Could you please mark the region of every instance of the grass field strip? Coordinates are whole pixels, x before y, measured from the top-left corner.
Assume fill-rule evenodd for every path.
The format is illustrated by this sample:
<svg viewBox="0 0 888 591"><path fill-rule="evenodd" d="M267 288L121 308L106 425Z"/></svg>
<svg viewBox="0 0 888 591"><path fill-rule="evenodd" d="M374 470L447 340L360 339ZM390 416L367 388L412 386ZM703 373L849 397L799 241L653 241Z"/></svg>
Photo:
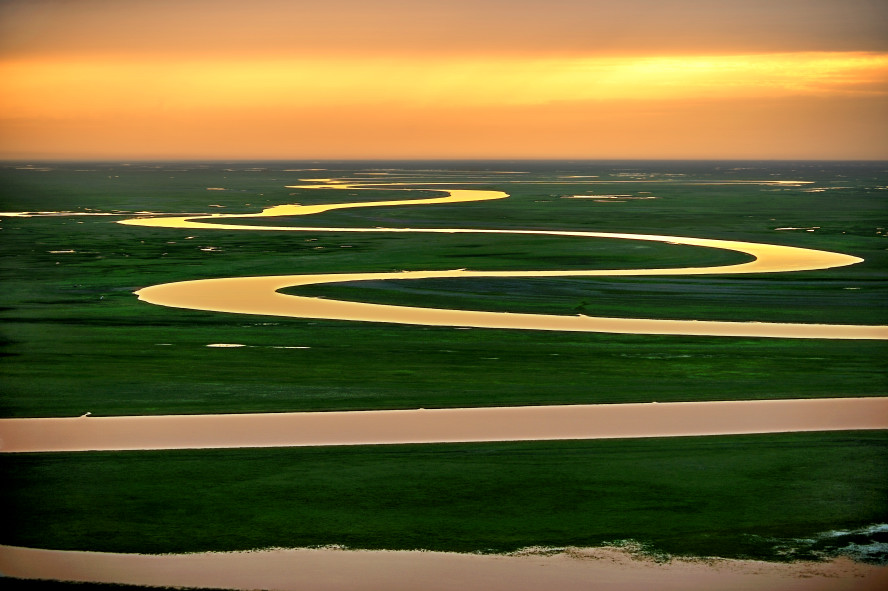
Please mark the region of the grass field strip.
<svg viewBox="0 0 888 591"><path fill-rule="evenodd" d="M463 269L439 271L409 271L394 273L355 273L224 278L179 282L146 287L136 292L141 301L172 307L221 312L306 318L460 327L676 335L790 338L888 339L888 326L810 324L643 319L506 313L383 305L280 294L279 290L290 287L340 282L388 279L558 277L730 274L818 270L860 263L860 258L843 254L817 250L759 243L657 235L568 231L446 228L428 229L402 228L356 228L261 226L211 222L219 219L305 215L346 208L439 204L503 199L509 196L501 191L447 189L445 197L407 200L311 205L279 205L255 214L215 214L203 216L153 217L122 220L121 224L170 228L318 232L360 232L541 235L590 238L612 238L717 248L741 252L756 257L752 262L725 266L658 269L577 270L569 271L475 271ZM318 189L370 189L388 185L373 183L350 184L332 179L312 179L326 183L319 185L294 185L287 188Z"/></svg>
<svg viewBox="0 0 888 591"><path fill-rule="evenodd" d="M888 398L850 398L573 405L322 412L50 418L0 419L1 452L63 452L128 450L192 449L477 442L603 439L753 434L813 431L872 430L888 429Z"/></svg>

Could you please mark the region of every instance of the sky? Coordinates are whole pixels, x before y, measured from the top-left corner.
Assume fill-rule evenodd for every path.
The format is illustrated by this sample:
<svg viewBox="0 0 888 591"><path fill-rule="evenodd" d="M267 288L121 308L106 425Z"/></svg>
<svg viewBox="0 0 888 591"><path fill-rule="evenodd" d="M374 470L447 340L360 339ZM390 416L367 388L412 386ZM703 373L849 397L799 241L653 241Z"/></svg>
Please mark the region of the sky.
<svg viewBox="0 0 888 591"><path fill-rule="evenodd" d="M828 159L888 159L888 2L875 0L327 0L322 2L298 0L0 0L0 159L366 159L481 158Z"/></svg>

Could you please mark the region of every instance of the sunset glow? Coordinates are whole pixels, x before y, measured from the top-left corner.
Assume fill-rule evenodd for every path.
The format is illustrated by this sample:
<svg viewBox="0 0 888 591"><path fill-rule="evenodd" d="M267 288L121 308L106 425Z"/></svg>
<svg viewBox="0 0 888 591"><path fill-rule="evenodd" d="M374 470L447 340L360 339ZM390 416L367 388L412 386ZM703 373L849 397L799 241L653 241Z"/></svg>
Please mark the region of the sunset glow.
<svg viewBox="0 0 888 591"><path fill-rule="evenodd" d="M173 6L164 2L128 5L98 1L73 4L10 2L0 13L6 41L0 43L0 157L401 157L641 157L882 158L888 154L886 99L888 92L888 49L876 39L864 9L838 12L833 3L818 1L804 22L796 23L791 11L761 6L740 12L723 3L685 2L685 17L717 24L713 30L690 26L680 11L655 17L657 3L633 2L654 12L559 0L580 22L526 1L510 6L508 25L496 21L498 2L481 3L476 9L459 1L448 11L423 3L381 2L377 8L340 0L341 13L264 0L258 5L281 16L269 23L235 2L213 3L213 12L200 0L176 4L176 19L167 19ZM830 33L830 26L857 30L853 43ZM735 32L754 23L758 33L739 45Z"/></svg>
<svg viewBox="0 0 888 591"><path fill-rule="evenodd" d="M521 591L774 589L888 589L888 306L888 0L0 0L0 235L2 239L0 461L7 518L0 534L0 579L21 588L36 584L295 591Z"/></svg>
<svg viewBox="0 0 888 591"><path fill-rule="evenodd" d="M352 60L332 59L201 60L174 62L155 60L41 60L5 62L0 68L5 91L0 103L6 117L46 117L138 114L159 117L190 109L251 111L263 108L287 109L324 105L453 107L458 106L539 105L557 101L603 101L624 100L655 101L674 99L850 94L854 95L885 94L881 86L888 82L888 54L842 53L805 53L732 56L694 56L548 59L442 59Z"/></svg>

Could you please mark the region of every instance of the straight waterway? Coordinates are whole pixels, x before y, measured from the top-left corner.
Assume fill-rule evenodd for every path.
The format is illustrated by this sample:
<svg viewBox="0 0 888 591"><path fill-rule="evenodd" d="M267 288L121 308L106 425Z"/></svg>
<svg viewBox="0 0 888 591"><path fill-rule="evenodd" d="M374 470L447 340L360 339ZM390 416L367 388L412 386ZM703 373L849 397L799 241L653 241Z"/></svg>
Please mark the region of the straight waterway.
<svg viewBox="0 0 888 591"><path fill-rule="evenodd" d="M631 438L749 434L785 432L888 429L888 398L849 398L770 400L506 407L330 412L3 419L0 419L1 452L37 452L317 446Z"/></svg>

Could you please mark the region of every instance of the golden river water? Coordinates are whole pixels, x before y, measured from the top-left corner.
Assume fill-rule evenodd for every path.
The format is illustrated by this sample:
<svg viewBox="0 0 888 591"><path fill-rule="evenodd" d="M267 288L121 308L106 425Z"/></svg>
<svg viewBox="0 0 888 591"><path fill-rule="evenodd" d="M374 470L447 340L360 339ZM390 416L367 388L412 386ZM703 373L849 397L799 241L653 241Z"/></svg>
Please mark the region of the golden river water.
<svg viewBox="0 0 888 591"><path fill-rule="evenodd" d="M1 452L202 448L648 437L888 428L888 398L840 398L832 399L561 406L268 414L0 419ZM381 552L301 549L254 552L155 556L46 550L0 546L0 573L13 577L196 587L333 590L410 589L449 590L464 589L521 590L556 588L568 591L591 588L606 590L664 589L767 589L782 590L883 589L888 583L888 569L839 560L823 564L773 564L748 561L674 561L666 565L640 561L613 549L573 549L516 556L489 556L425 552ZM308 298L277 293L283 288L311 284L384 279L678 275L801 271L852 265L863 259L838 253L758 243L654 235L536 230L289 227L218 223L219 219L305 215L346 208L441 204L506 198L502 191L446 190L446 196L422 199L303 206L281 205L255 214L162 216L122 220L125 225L196 229L267 231L523 234L653 241L732 250L752 255L756 260L736 265L666 269L494 272L465 270L243 277L180 282L147 287L136 292L141 300L160 305L201 310L311 318L483 328L788 338L887 339L888 326L691 321L538 315L405 307ZM297 187L350 189L374 187L321 179L324 184Z"/></svg>
<svg viewBox="0 0 888 591"><path fill-rule="evenodd" d="M316 284L387 279L564 277L686 275L780 272L824 269L860 263L860 258L834 252L758 243L660 235L543 230L508 230L452 228L423 229L409 228L350 228L247 225L217 222L222 219L307 215L343 208L439 204L501 199L508 196L505 192L478 190L446 190L446 197L408 200L329 204L309 206L285 205L269 208L255 214L216 214L204 216L151 217L122 220L121 224L175 228L262 231L426 233L516 235L536 235L652 241L730 250L752 255L753 261L734 265L659 269L480 271L469 270L411 271L391 273L350 273L241 277L188 281L150 286L136 292L141 300L158 305L221 312L308 318L462 327L682 335L792 338L887 339L887 326L673 320L544 315L395 306L287 295L278 292L284 288ZM305 186L301 188L361 189L377 186L370 184L353 185L325 180L329 184Z"/></svg>

